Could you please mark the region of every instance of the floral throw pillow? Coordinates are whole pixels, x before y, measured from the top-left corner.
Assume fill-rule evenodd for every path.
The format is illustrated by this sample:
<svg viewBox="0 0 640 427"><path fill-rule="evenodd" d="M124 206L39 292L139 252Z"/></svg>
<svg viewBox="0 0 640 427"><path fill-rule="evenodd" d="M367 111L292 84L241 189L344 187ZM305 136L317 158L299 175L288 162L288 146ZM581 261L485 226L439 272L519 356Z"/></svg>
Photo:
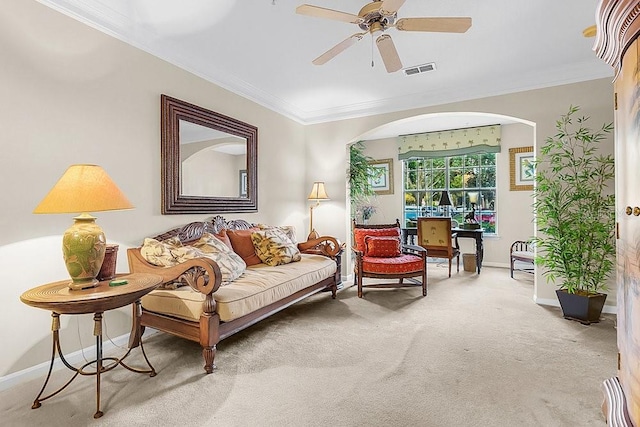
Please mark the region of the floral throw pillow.
<svg viewBox="0 0 640 427"><path fill-rule="evenodd" d="M301 254L297 247L287 236L283 231L271 227L270 229L255 231L250 235L257 255L263 263L272 266L281 265L301 260Z"/></svg>
<svg viewBox="0 0 640 427"><path fill-rule="evenodd" d="M258 224L258 228L261 230L269 230L273 229L282 231L289 239L292 243L296 244L297 242L295 231L295 227L291 226L273 226L262 224Z"/></svg>
<svg viewBox="0 0 640 427"><path fill-rule="evenodd" d="M159 241L152 238L145 238L142 246L140 250L141 254L146 261L156 266L169 267L178 264L178 262L171 253L171 250L176 248L181 247L181 241L176 237L163 241Z"/></svg>
<svg viewBox="0 0 640 427"><path fill-rule="evenodd" d="M205 233L202 238L188 246L173 249L171 252L176 259L180 262L201 257L206 257L216 262L220 269L222 276L222 285L228 284L240 277L246 268L246 264L242 258L227 247L227 245L209 233Z"/></svg>

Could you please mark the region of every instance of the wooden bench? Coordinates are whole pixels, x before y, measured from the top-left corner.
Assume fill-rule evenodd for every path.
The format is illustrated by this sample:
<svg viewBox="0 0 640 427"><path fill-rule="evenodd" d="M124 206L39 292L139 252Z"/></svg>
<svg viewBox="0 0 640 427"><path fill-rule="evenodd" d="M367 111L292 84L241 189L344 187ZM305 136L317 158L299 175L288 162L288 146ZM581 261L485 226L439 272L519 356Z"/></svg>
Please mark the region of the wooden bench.
<svg viewBox="0 0 640 427"><path fill-rule="evenodd" d="M532 274L534 273L534 264L535 256L531 242L521 241L516 241L511 245L510 252L510 274L512 279L513 277L514 270L521 271ZM515 262L519 262L527 264L523 267L517 267Z"/></svg>

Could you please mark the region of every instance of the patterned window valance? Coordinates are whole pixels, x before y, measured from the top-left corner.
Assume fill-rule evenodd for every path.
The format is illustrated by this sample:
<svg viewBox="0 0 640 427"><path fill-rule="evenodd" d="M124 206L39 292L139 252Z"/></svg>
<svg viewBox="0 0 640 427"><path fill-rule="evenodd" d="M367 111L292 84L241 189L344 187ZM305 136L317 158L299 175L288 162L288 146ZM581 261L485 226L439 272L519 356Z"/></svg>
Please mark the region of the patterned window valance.
<svg viewBox="0 0 640 427"><path fill-rule="evenodd" d="M501 129L500 125L490 125L488 126L440 131L417 134L405 135L398 137L398 160L420 157L441 157L483 153L500 153Z"/></svg>

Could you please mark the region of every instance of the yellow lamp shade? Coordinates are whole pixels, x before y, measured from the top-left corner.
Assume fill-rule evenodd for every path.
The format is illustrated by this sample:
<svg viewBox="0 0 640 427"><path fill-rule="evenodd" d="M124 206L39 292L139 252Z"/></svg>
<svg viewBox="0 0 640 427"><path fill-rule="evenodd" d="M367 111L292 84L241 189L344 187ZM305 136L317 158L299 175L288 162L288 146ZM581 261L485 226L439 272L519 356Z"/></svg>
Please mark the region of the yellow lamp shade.
<svg viewBox="0 0 640 427"><path fill-rule="evenodd" d="M312 189L308 197L308 200L317 200L315 201L324 200L329 200L329 198L326 192L324 182L314 182Z"/></svg>

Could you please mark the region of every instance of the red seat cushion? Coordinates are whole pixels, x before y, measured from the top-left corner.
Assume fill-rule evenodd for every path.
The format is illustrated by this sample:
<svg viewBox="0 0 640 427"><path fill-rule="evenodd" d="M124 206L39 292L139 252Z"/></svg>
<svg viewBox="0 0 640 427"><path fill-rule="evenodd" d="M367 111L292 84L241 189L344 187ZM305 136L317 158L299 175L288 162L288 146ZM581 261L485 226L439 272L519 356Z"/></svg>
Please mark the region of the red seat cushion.
<svg viewBox="0 0 640 427"><path fill-rule="evenodd" d="M355 248L359 251L365 253L366 249L365 238L368 236L393 236L399 238L401 237L401 233L400 228L396 227L391 228L382 228L378 229L362 228L354 228L354 234Z"/></svg>
<svg viewBox="0 0 640 427"><path fill-rule="evenodd" d="M363 258L363 271L366 273L389 274L399 274L422 271L425 266L421 257L414 255L404 254L399 257L384 258L365 256Z"/></svg>

